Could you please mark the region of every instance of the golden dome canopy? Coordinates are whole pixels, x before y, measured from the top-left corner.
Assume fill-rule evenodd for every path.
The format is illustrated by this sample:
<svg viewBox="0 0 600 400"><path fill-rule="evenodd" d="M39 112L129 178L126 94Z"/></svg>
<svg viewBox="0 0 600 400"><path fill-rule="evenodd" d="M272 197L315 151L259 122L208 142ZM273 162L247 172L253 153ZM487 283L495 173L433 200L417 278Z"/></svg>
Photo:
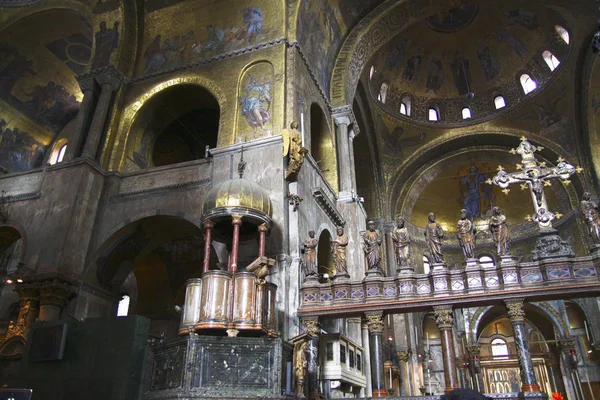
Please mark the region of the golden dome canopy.
<svg viewBox="0 0 600 400"><path fill-rule="evenodd" d="M236 214L235 213L260 215L272 217L272 204L267 191L259 185L253 182L243 178L238 178L226 181L212 188L202 206L203 219Z"/></svg>

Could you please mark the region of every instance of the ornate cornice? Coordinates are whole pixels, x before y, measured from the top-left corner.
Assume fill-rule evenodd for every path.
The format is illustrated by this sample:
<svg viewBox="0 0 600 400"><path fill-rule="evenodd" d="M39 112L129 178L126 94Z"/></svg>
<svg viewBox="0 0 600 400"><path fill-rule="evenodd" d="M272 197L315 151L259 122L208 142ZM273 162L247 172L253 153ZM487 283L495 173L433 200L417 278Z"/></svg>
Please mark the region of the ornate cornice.
<svg viewBox="0 0 600 400"><path fill-rule="evenodd" d="M333 118L336 126L340 124L352 125L352 129L354 132L354 137L360 133L360 128L357 122L353 109L351 105L341 105L343 106L331 107L331 113Z"/></svg>
<svg viewBox="0 0 600 400"><path fill-rule="evenodd" d="M345 226L345 221L339 212L334 204L325 193L323 189L319 187L312 189L312 194L316 202L336 226Z"/></svg>

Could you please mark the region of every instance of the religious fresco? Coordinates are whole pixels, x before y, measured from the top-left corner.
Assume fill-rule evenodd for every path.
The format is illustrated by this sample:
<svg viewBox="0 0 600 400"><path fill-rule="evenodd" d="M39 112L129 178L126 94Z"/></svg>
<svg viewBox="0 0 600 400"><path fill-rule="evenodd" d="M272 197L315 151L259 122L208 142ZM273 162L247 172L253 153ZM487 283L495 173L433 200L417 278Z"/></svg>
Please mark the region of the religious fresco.
<svg viewBox="0 0 600 400"><path fill-rule="evenodd" d="M0 172L18 172L25 171L41 166L44 156L49 144L45 139L50 133L43 130L38 125L24 117L18 112L11 107L0 103Z"/></svg>
<svg viewBox="0 0 600 400"><path fill-rule="evenodd" d="M46 44L46 48L49 50L68 67L75 73L79 75L85 73L90 63L92 42L88 37L80 33L76 33L74 34L60 38Z"/></svg>
<svg viewBox="0 0 600 400"><path fill-rule="evenodd" d="M272 134L273 130L272 118L273 108L273 66L269 63L263 61L252 66L245 71L240 82L238 105L239 113L237 117L237 140L249 140L264 136L268 136Z"/></svg>
<svg viewBox="0 0 600 400"><path fill-rule="evenodd" d="M265 41L277 31L276 20L269 20L260 5L264 0L242 2L230 0L232 11L225 16L217 11L222 10L223 4L214 2L158 2L147 0L145 6L163 4L165 7L151 8L147 18L154 23L148 23L144 35L142 56L137 68L138 74L148 74L204 60L239 49L249 47ZM178 20L182 22L175 25L168 25L168 29L162 29L162 21Z"/></svg>
<svg viewBox="0 0 600 400"><path fill-rule="evenodd" d="M302 1L299 9L297 32L297 39L308 62L317 76L317 80L325 92L329 96L330 77L335 59L346 33L350 31L354 25L376 6L381 3L381 0L352 0L348 1L336 0L318 0L316 1Z"/></svg>
<svg viewBox="0 0 600 400"><path fill-rule="evenodd" d="M114 51L118 47L119 39L119 22L114 22L112 28L108 29L106 21L101 21L99 25L99 30L95 34L95 50L94 57L91 68L95 69L106 66L110 63L110 58Z"/></svg>
<svg viewBox="0 0 600 400"><path fill-rule="evenodd" d="M93 14L102 14L118 10L119 9L121 0L97 0L97 1L92 10Z"/></svg>

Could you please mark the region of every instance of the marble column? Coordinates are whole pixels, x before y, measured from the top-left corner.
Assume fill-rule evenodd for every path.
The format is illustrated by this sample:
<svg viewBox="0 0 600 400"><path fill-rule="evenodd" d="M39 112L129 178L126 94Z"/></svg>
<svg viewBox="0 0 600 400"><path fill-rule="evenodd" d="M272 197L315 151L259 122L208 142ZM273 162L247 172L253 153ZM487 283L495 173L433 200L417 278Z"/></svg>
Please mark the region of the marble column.
<svg viewBox="0 0 600 400"><path fill-rule="evenodd" d="M399 364L399 369L400 391L400 396L411 396L410 383L410 377L409 368L408 364L410 356L410 352L407 348L406 350L397 351L397 353Z"/></svg>
<svg viewBox="0 0 600 400"><path fill-rule="evenodd" d="M339 198L352 198L352 181L351 172L353 167L350 162L349 145L349 139L348 128L350 124L349 111L339 113L334 113L333 115L336 126L336 132L338 148L338 158L340 189Z"/></svg>
<svg viewBox="0 0 600 400"><path fill-rule="evenodd" d="M242 224L242 216L232 216L233 231L231 248L229 270L230 273L234 274L237 272L238 266L239 244L239 240L240 228Z"/></svg>
<svg viewBox="0 0 600 400"><path fill-rule="evenodd" d="M523 299L516 299L514 300L505 301L509 317L514 333L514 339L519 363L522 386L522 392L540 392L540 388L537 383L529 348L529 344L527 340L524 319L525 313L523 309Z"/></svg>
<svg viewBox="0 0 600 400"><path fill-rule="evenodd" d="M434 311L436 323L440 331L441 337L442 353L444 369L445 387L445 392L448 392L460 387L456 367L456 357L453 336L453 314L451 306L435 306Z"/></svg>
<svg viewBox="0 0 600 400"><path fill-rule="evenodd" d="M318 378L319 362L319 340L320 330L318 317L311 317L309 318L303 318L301 321L305 332L309 338L306 350L307 372L305 383L308 389L308 399L317 399L321 397L320 394Z"/></svg>
<svg viewBox="0 0 600 400"><path fill-rule="evenodd" d="M385 235L385 248L387 267L387 277L393 277L397 275L396 256L395 258L394 244L392 236L392 232L394 228L394 222L387 222L383 224Z"/></svg>
<svg viewBox="0 0 600 400"><path fill-rule="evenodd" d="M356 168L354 154L354 145L353 143L354 139L360 132L357 125L355 124L350 127L349 132L349 154L351 169L350 167L351 181L351 186L353 191L357 192L356 173Z"/></svg>
<svg viewBox="0 0 600 400"><path fill-rule="evenodd" d="M372 397L371 369L370 345L369 344L369 334L368 325L365 321L361 326L362 334L362 343L364 352L363 357L364 362L363 366L363 370L365 375L366 380L365 397Z"/></svg>
<svg viewBox="0 0 600 400"><path fill-rule="evenodd" d="M40 299L40 303L39 316L38 320L43 321L47 321L58 320L64 307L73 295L73 287L69 284L57 279L53 279L55 280L42 282L39 287Z"/></svg>
<svg viewBox="0 0 600 400"><path fill-rule="evenodd" d="M39 302L40 298L37 284L25 283L17 285L15 289L19 296L19 312L17 321L10 321L10 323L5 339L6 340L14 336L19 336L26 339L31 326L38 316L39 312Z"/></svg>
<svg viewBox="0 0 600 400"><path fill-rule="evenodd" d="M99 99L98 99L83 151L83 156L96 159L99 145L105 130L106 120L114 92L119 89L121 83L121 79L115 70L108 70L96 76L96 80L101 88Z"/></svg>
<svg viewBox="0 0 600 400"><path fill-rule="evenodd" d="M85 139L94 104L94 98L95 80L93 76L87 76L84 78L79 80L79 85L83 94L83 99L75 120L74 127L68 139L66 151L64 157L64 161L71 160L80 156Z"/></svg>
<svg viewBox="0 0 600 400"><path fill-rule="evenodd" d="M266 253L266 235L268 231L268 228L266 224L262 224L258 226L259 240L259 248L258 257L264 257Z"/></svg>
<svg viewBox="0 0 600 400"><path fill-rule="evenodd" d="M387 397L388 393L385 387L384 365L383 342L383 328L384 330L383 316L383 312L367 312L365 315L369 332L370 357L371 367L372 397Z"/></svg>
<svg viewBox="0 0 600 400"><path fill-rule="evenodd" d="M205 241L204 246L203 273L208 271L210 267L210 260L212 245L212 230L214 227L214 223L210 220L206 220L203 225L204 229L204 239Z"/></svg>

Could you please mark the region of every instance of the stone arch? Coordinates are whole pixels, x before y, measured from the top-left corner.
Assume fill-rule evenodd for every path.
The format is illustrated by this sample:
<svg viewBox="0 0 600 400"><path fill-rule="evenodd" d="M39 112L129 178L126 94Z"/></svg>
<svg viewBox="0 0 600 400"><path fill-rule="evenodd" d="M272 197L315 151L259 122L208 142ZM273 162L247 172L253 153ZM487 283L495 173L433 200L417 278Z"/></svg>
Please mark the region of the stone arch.
<svg viewBox="0 0 600 400"><path fill-rule="evenodd" d="M91 20L92 18L92 13L90 8L85 4L76 0L46 0L24 7L20 7L18 11L6 20L0 27L0 33L12 25L21 21L24 19L40 12L58 9L72 10L81 14L87 17Z"/></svg>
<svg viewBox="0 0 600 400"><path fill-rule="evenodd" d="M24 263L26 255L27 245L28 242L26 233L23 227L19 224L13 221L9 220L4 225L0 225L0 231L7 228L13 231L19 235L15 240L22 240L19 259L18 263ZM4 250L2 244L0 241L0 250Z"/></svg>
<svg viewBox="0 0 600 400"><path fill-rule="evenodd" d="M109 162L108 169L115 170L120 170L124 169L128 148L131 144L133 139L131 130L134 123L140 112L147 103L161 94L164 90L182 85L194 85L202 88L206 90L215 98L218 103L220 112L217 146L223 146L227 138L223 138L223 125L225 120L229 117L226 97L222 89L213 81L201 76L188 74L183 76L174 78L158 83L152 88L136 98L127 106L123 112L124 118L121 122Z"/></svg>
<svg viewBox="0 0 600 400"><path fill-rule="evenodd" d="M329 274L330 278L334 274L335 266L334 268L332 256L330 249L330 243L333 238L329 230L330 229L325 228L319 232L318 240L317 255L317 261L318 271L319 275L324 274Z"/></svg>

